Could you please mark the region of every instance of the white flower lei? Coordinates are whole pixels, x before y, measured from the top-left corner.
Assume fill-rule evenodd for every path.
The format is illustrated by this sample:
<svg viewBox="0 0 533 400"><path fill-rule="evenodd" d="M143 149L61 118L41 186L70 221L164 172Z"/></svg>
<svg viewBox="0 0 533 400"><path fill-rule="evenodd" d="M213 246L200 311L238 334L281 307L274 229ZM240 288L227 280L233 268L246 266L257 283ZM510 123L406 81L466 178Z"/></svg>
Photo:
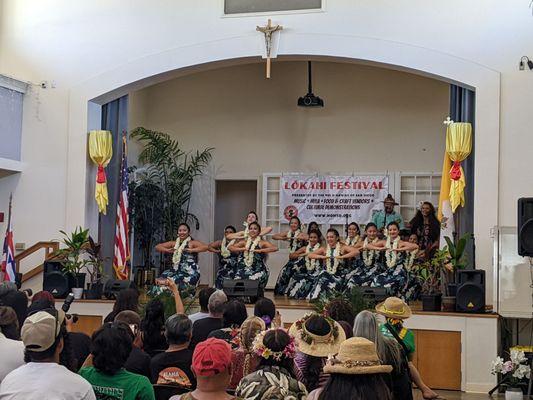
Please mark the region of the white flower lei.
<svg viewBox="0 0 533 400"><path fill-rule="evenodd" d="M316 269L319 260L315 259L311 259L307 256L311 253L317 251L320 247L320 243L316 243L314 247L312 247L309 243L306 247L305 257L305 261L306 269L309 271L313 271Z"/></svg>
<svg viewBox="0 0 533 400"><path fill-rule="evenodd" d="M245 226L244 234L244 238L247 239L249 235L249 229L248 224L245 220L243 223L244 228Z"/></svg>
<svg viewBox="0 0 533 400"><path fill-rule="evenodd" d="M351 239L348 237L346 237L345 241L346 245L351 246L353 246L357 244L360 238L360 235L356 235L355 237Z"/></svg>
<svg viewBox="0 0 533 400"><path fill-rule="evenodd" d="M254 259L254 255L253 251L258 245L261 239L259 236L252 241L250 237L247 239L245 248L247 249L244 253L244 262L247 267L251 267L253 264Z"/></svg>
<svg viewBox="0 0 533 400"><path fill-rule="evenodd" d="M175 250L172 259L173 264L176 265L180 263L183 251L188 244L191 240L191 236L188 236L185 240L181 241L182 240L178 237L176 240L174 248Z"/></svg>
<svg viewBox="0 0 533 400"><path fill-rule="evenodd" d="M375 250L368 250L367 247L368 243L369 245L368 237L364 240L362 256L364 264L367 266L371 266L377 253ZM370 243L374 243L378 241L379 240L376 236Z"/></svg>
<svg viewBox="0 0 533 400"><path fill-rule="evenodd" d="M297 239L301 232L300 229L299 229L294 232L290 231L287 232L287 236L286 234L288 240L291 241L290 251L291 253L296 251L297 249L298 241Z"/></svg>
<svg viewBox="0 0 533 400"><path fill-rule="evenodd" d="M396 267L398 255L396 251L392 251L392 249L397 249L399 244L400 239L398 236L392 243L390 236L387 236L386 248L387 250L385 251L386 265L390 268Z"/></svg>
<svg viewBox="0 0 533 400"><path fill-rule="evenodd" d="M339 263L340 260L336 258L336 257L340 256L341 250L341 245L338 241L333 251L333 255L331 256L330 257L331 250L331 246L330 248L329 243L326 248L326 257L327 255L326 264L326 271L331 274L336 274ZM332 263L332 256L333 258L333 266Z"/></svg>
<svg viewBox="0 0 533 400"><path fill-rule="evenodd" d="M406 267L407 271L410 271L413 265L417 254L418 254L418 250L414 250L410 252L409 251L407 258Z"/></svg>
<svg viewBox="0 0 533 400"><path fill-rule="evenodd" d="M234 244L235 240L236 239L231 240L226 246L227 240L225 236L222 241L220 249L220 253L223 258L228 258L231 254L231 253L228 249L228 247Z"/></svg>

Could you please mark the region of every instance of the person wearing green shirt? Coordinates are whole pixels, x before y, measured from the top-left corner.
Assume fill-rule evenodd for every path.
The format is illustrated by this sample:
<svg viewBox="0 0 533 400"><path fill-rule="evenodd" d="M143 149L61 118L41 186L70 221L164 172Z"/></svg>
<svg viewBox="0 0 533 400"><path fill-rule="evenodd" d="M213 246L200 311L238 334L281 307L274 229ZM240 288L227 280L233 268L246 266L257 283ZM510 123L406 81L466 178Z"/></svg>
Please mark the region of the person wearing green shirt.
<svg viewBox="0 0 533 400"><path fill-rule="evenodd" d="M415 337L413 332L403 326L403 321L411 316L412 313L410 308L402 299L395 297L389 297L384 302L380 303L376 306L376 312L386 318L386 323L380 325L380 330L384 336L395 339L400 346L409 362L409 372L412 380L421 391L424 399L444 399L427 386L423 381L417 369L411 361L415 350Z"/></svg>
<svg viewBox="0 0 533 400"><path fill-rule="evenodd" d="M384 210L379 211L375 213L372 217L372 222L377 225L378 231L383 233L389 223L394 222L398 223L400 230L404 229L404 224L403 217L398 213L394 211L394 206L399 205L389 193L383 202L384 206Z"/></svg>
<svg viewBox="0 0 533 400"><path fill-rule="evenodd" d="M155 400L154 390L148 378L125 370L124 365L132 349L133 335L129 326L122 322L105 323L92 337L92 350L91 354L93 366L82 367L78 373L91 384L98 400L110 399L123 400Z"/></svg>

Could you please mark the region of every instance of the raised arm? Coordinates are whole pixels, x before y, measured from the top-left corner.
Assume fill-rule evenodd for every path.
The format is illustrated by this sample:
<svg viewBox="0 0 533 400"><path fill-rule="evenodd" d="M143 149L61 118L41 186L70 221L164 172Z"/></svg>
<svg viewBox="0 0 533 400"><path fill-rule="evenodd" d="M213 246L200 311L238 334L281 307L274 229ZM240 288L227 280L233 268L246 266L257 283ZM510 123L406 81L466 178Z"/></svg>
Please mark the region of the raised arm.
<svg viewBox="0 0 533 400"><path fill-rule="evenodd" d="M267 241L264 240L260 241L260 247L262 248L254 250L254 252L259 253L270 253L278 251L278 247Z"/></svg>
<svg viewBox="0 0 533 400"><path fill-rule="evenodd" d="M418 250L419 246L416 244L404 241L400 241L397 251L411 251Z"/></svg>
<svg viewBox="0 0 533 400"><path fill-rule="evenodd" d="M232 245L228 246L228 250L231 252L244 252L246 249L246 245L245 241L241 240L242 241L237 242Z"/></svg>
<svg viewBox="0 0 533 400"><path fill-rule="evenodd" d="M354 247L346 245L343 245L341 249L341 253L345 253L337 257L339 259L347 259L356 257L359 253L359 250L358 250Z"/></svg>
<svg viewBox="0 0 533 400"><path fill-rule="evenodd" d="M175 303L176 313L179 314L184 314L185 310L179 291L175 282L173 279L167 278L166 282L166 286L169 288L173 295Z"/></svg>
<svg viewBox="0 0 533 400"><path fill-rule="evenodd" d="M244 231L240 231L238 232L229 234L225 237L227 237L227 240L242 239L243 239L245 234Z"/></svg>
<svg viewBox="0 0 533 400"><path fill-rule="evenodd" d="M288 232L280 233L282 232L271 235L273 240L287 240L287 236Z"/></svg>
<svg viewBox="0 0 533 400"><path fill-rule="evenodd" d="M169 242L160 243L155 246L156 251L163 253L171 254L175 252L174 247L176 242L174 241L167 241Z"/></svg>
<svg viewBox="0 0 533 400"><path fill-rule="evenodd" d="M366 247L367 249L372 250L376 250L380 251L385 249L386 245L386 241L382 240L381 240L376 243L368 243Z"/></svg>
<svg viewBox="0 0 533 400"><path fill-rule="evenodd" d="M272 227L267 227L269 226L262 228L260 234L260 236L264 236L269 234L272 231Z"/></svg>
<svg viewBox="0 0 533 400"><path fill-rule="evenodd" d="M222 243L221 239L208 244L208 251L211 252L216 253L220 253L220 250Z"/></svg>
<svg viewBox="0 0 533 400"><path fill-rule="evenodd" d="M289 254L289 259L297 259L305 255L306 251L306 247L302 247L296 251Z"/></svg>
<svg viewBox="0 0 533 400"><path fill-rule="evenodd" d="M327 257L325 254L325 250L324 248L320 248L314 252L310 253L308 256L308 258L313 259L327 259Z"/></svg>
<svg viewBox="0 0 533 400"><path fill-rule="evenodd" d="M199 253L204 252L208 250L208 245L200 241L196 240L189 241L188 252L193 253Z"/></svg>

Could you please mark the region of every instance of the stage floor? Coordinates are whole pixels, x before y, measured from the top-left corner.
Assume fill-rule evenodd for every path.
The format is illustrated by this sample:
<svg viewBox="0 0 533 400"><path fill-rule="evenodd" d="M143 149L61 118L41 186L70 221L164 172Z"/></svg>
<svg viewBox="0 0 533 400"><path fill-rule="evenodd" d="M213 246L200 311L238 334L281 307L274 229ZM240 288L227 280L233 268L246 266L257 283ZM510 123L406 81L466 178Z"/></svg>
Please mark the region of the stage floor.
<svg viewBox="0 0 533 400"><path fill-rule="evenodd" d="M503 399L505 398L504 394L496 395L495 393L492 397L485 393L466 393L458 391L445 391L437 390L438 394L447 399L448 400L476 400L499 399ZM414 400L424 400L419 390L413 390Z"/></svg>

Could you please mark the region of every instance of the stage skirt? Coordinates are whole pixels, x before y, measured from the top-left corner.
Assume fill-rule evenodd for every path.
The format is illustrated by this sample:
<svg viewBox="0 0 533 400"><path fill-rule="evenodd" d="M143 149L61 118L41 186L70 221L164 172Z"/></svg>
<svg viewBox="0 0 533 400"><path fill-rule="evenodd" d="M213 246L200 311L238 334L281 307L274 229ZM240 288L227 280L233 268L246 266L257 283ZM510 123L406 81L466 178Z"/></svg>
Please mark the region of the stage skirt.
<svg viewBox="0 0 533 400"><path fill-rule="evenodd" d="M215 282L215 287L218 289L222 289L223 285L223 281L226 279L231 279L229 280L235 279L235 275L237 271L238 265L238 255L233 253L228 257L224 257L219 254L219 262L217 274Z"/></svg>
<svg viewBox="0 0 533 400"><path fill-rule="evenodd" d="M307 295L307 299L311 300L316 299L321 295L327 292L337 291L342 292L345 288L346 280L346 275L348 272L344 267L344 265L340 264L335 274L331 274L326 270L325 266L319 271L315 280L315 283L308 296Z"/></svg>
<svg viewBox="0 0 533 400"><path fill-rule="evenodd" d="M254 253L254 259L252 265L249 267L245 265L243 252L238 258L237 267L235 273L234 279L243 279L258 280L260 288L264 288L267 284L269 277L269 271L265 263L265 253Z"/></svg>
<svg viewBox="0 0 533 400"><path fill-rule="evenodd" d="M314 271L308 271L305 265L305 258L302 258L303 268L298 272L293 275L287 287L287 294L290 298L299 299L306 299L310 295L311 291L315 288L320 271L322 268L321 266L317 267Z"/></svg>
<svg viewBox="0 0 533 400"><path fill-rule="evenodd" d="M368 254L370 252L366 250L355 260L354 269L349 272L346 276L346 290L350 291L357 286L370 286L372 283L375 277L384 272L382 257L380 257L380 252L375 252ZM362 256L364 255L370 264L367 266Z"/></svg>
<svg viewBox="0 0 533 400"><path fill-rule="evenodd" d="M171 269L165 271L161 274L160 278L170 278L174 280L180 291L183 291L191 287L196 287L200 279L200 272L199 270L197 253L188 253L184 250L180 262ZM161 294L164 289L160 286L154 285L150 291L151 296Z"/></svg>

